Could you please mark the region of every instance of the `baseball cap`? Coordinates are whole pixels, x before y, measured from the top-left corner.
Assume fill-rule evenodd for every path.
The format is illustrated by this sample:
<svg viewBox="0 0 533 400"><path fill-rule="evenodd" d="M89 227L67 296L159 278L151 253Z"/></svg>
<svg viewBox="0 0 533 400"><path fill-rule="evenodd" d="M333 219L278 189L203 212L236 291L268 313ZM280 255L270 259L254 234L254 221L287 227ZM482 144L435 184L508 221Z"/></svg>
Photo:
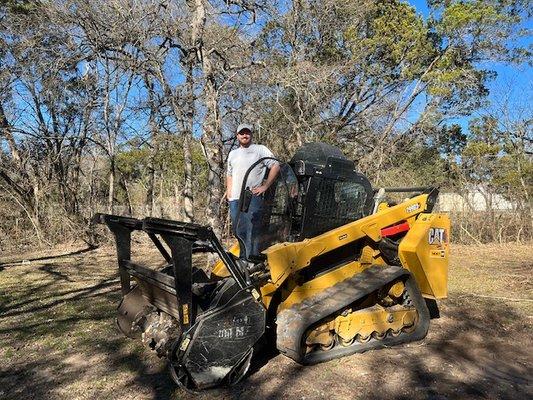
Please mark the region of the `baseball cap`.
<svg viewBox="0 0 533 400"><path fill-rule="evenodd" d="M251 124L241 123L237 128L236 133L240 133L239 132L246 129L250 131L251 132L253 132L253 126Z"/></svg>

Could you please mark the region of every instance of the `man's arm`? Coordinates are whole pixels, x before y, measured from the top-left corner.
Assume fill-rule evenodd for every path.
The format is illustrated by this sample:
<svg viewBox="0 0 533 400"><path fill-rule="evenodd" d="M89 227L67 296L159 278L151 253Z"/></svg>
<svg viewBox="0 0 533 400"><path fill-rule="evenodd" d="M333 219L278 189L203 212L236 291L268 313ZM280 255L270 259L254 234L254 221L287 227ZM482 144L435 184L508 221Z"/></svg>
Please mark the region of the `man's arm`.
<svg viewBox="0 0 533 400"><path fill-rule="evenodd" d="M226 184L226 190L225 195L226 199L229 199L230 193L231 195L232 187L232 177L231 175L227 175Z"/></svg>
<svg viewBox="0 0 533 400"><path fill-rule="evenodd" d="M258 187L252 189L252 193L255 195L260 195L264 193L272 184L278 175L280 170L280 166L278 162L275 162L271 167L266 181L264 184Z"/></svg>
<svg viewBox="0 0 533 400"><path fill-rule="evenodd" d="M233 150L228 156L227 164L226 183L226 191L224 195L225 195L226 200L229 200L229 198L232 192L232 186L233 182L232 178L233 172L233 159L232 161Z"/></svg>

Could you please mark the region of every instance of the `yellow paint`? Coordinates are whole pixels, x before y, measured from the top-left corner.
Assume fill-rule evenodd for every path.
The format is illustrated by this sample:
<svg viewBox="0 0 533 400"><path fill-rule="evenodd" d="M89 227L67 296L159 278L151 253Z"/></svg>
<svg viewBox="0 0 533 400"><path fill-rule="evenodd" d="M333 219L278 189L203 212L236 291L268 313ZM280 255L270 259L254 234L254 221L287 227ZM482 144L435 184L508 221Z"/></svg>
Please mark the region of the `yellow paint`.
<svg viewBox="0 0 533 400"><path fill-rule="evenodd" d="M230 273L222 259L219 259L214 265L211 272L211 275L215 277L222 278L229 277ZM240 252L239 245L237 241L230 247L229 252L235 255L235 256L239 256Z"/></svg>
<svg viewBox="0 0 533 400"><path fill-rule="evenodd" d="M389 204L386 202L383 202L379 203L377 210L378 212L381 211L386 210L384 209L389 208Z"/></svg>
<svg viewBox="0 0 533 400"><path fill-rule="evenodd" d="M424 296L438 299L447 297L447 290L449 255L450 220L446 214L421 214L415 222L402 240L399 247L399 256L403 266L411 271L415 278L421 291Z"/></svg>
<svg viewBox="0 0 533 400"><path fill-rule="evenodd" d="M389 290L389 295L395 298L399 298L403 293L405 288L405 286L403 282L399 281L400 282L396 282Z"/></svg>
<svg viewBox="0 0 533 400"><path fill-rule="evenodd" d="M263 252L267 257L272 283L279 288L292 274L308 266L314 258L321 254L328 252L348 243L365 237L375 244L381 240L381 229L412 218L425 210L428 196L427 194L422 194L397 205L385 208L369 216L334 229L316 237L295 243L282 243L274 245ZM371 263L384 263L379 254L374 254ZM370 250L365 249L363 254L364 262L370 262L369 258Z"/></svg>
<svg viewBox="0 0 533 400"><path fill-rule="evenodd" d="M425 297L444 298L447 294L447 271L448 267L450 222L447 216L442 214L425 214L428 195L422 194L392 207L385 204L380 205L377 213L332 230L316 237L293 243L282 243L271 246L263 252L267 258L267 264L270 271L270 280L260 287L261 299L266 308L271 307L274 296L280 291L279 304L275 304L279 312L323 291L328 288L363 271L371 265L385 265L378 248L382 229L405 221L409 223L410 229L400 243L399 257L403 266L411 271ZM396 331L413 324L417 317L416 310L398 306L386 309L380 306L375 306L336 317L328 323L331 330L335 330L345 340L350 340L356 335L366 337L373 332L383 333L390 329ZM361 240L362 252L358 259L350 262L331 271L326 272L307 282L302 282L298 272L308 267L316 257L357 240ZM220 260L213 268L212 274L219 277L229 276L227 269ZM395 284L389 290L390 296L398 298L404 289L403 284ZM317 341L323 344L329 339L323 329L316 333ZM229 251L236 255L240 254L237 242Z"/></svg>
<svg viewBox="0 0 533 400"><path fill-rule="evenodd" d="M363 247L360 259L361 264L369 264L369 265L374 263L374 258L375 250L370 246L368 245Z"/></svg>
<svg viewBox="0 0 533 400"><path fill-rule="evenodd" d="M334 321L334 328L336 333L344 340L350 340L357 335L366 338L374 332L381 334L385 333L390 329L398 333L403 327L412 326L417 317L417 311L413 308L407 308L399 306L391 309L386 309L379 306L375 306L369 309L352 312L345 316L340 315Z"/></svg>
<svg viewBox="0 0 533 400"><path fill-rule="evenodd" d="M345 341L350 341L357 335L365 339L373 333L380 335L384 334L388 331L400 332L404 328L413 326L418 316L417 311L413 308L399 306L395 306L387 309L380 306L376 306L366 309L354 311L349 310L345 315L339 315L334 319L315 328L306 339L306 344L318 344L327 345L332 333L336 333L339 337Z"/></svg>

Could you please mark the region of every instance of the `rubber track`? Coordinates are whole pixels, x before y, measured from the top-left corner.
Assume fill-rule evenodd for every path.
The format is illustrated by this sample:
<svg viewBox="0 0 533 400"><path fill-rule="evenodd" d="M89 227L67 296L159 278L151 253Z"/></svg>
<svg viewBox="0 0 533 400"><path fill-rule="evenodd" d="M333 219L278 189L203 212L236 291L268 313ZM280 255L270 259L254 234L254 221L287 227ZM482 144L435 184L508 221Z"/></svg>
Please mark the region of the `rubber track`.
<svg viewBox="0 0 533 400"><path fill-rule="evenodd" d="M374 265L362 272L337 284L306 300L280 312L277 317L277 348L282 353L301 364L313 364L352 354L383 347L387 347L424 338L429 327L429 311L414 279L406 269L396 266L386 266ZM418 325L412 333L402 332L398 337L387 337L382 340L371 339L367 344L357 342L347 347L337 346L330 350L323 351L318 350L305 355L302 337L307 330L318 322L391 282L401 277L404 282L413 307L417 309L419 316Z"/></svg>

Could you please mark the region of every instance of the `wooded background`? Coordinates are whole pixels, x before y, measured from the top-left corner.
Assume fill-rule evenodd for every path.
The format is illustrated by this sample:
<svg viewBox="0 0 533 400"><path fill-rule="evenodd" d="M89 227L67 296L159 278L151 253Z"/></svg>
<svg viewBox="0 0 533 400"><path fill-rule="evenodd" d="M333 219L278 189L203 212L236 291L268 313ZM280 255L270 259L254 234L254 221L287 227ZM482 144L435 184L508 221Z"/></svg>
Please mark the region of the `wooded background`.
<svg viewBox="0 0 533 400"><path fill-rule="evenodd" d="M517 88L488 86L495 76L495 62L530 67L531 56L526 22L533 13L528 0L428 0L429 16L420 15L413 6L398 0L269 1L265 0L98 0L30 1L0 0L0 249L51 244L76 239L96 241L90 221L96 211L137 216L159 216L214 225L218 232L228 232L227 209L223 199L226 157L233 143L235 127L242 121L256 125L255 141L267 145L278 157L287 161L302 142L321 141L339 146L376 187L435 185L458 194L479 191L486 201L486 210L452 214L454 240L467 242L524 241L533 238L532 103L512 101ZM491 206L496 195L511 203L511 210L500 211ZM531 99L531 84L517 90L525 97Z"/></svg>

